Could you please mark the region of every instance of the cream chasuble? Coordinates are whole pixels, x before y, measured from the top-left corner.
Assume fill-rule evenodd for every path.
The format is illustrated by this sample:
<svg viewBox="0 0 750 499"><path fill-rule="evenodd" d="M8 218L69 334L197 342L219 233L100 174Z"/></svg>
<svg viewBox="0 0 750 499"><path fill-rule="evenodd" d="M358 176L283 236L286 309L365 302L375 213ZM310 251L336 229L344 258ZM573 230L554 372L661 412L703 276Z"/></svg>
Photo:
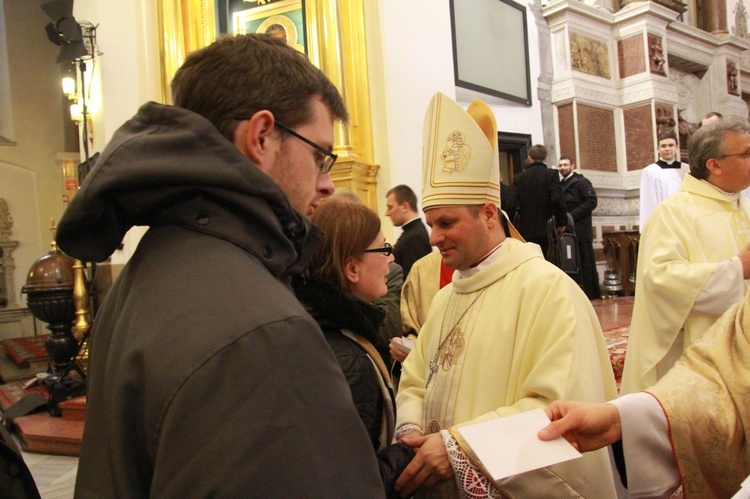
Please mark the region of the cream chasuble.
<svg viewBox="0 0 750 499"><path fill-rule="evenodd" d="M741 303L737 304L724 314L704 336L689 349L664 378L647 390L659 400L669 422L669 434L673 447L686 498L723 498L730 497L738 491L743 480L750 472L750 339L750 295Z"/></svg>
<svg viewBox="0 0 750 499"><path fill-rule="evenodd" d="M747 288L739 261L730 260L750 242L750 202L741 195L724 193L688 174L678 192L660 204L650 217L641 235L638 258L635 299L621 388L622 394L640 391L653 384L664 375L685 350L695 341L732 305L742 299Z"/></svg>
<svg viewBox="0 0 750 499"><path fill-rule="evenodd" d="M589 301L574 281L542 258L538 246L507 238L486 268L467 278L454 277L453 283L438 291L414 348L405 361L397 401L397 427L407 423L418 424L426 434L470 422L474 423L543 407L558 399L604 402L617 396L614 379L606 347L597 318ZM518 485L526 479L531 483L554 478L561 492L567 485L584 497L599 498L614 497L612 474L606 448L577 460L524 474L496 484L501 491L514 497L530 497L530 489ZM429 490L425 497L457 497L455 481ZM431 363L436 369L427 387ZM461 449L471 457L471 449Z"/></svg>
<svg viewBox="0 0 750 499"><path fill-rule="evenodd" d="M439 251L434 251L415 262L403 285L401 295L401 302L402 330L404 334L414 334L419 332L426 319L431 302L439 289L442 257Z"/></svg>

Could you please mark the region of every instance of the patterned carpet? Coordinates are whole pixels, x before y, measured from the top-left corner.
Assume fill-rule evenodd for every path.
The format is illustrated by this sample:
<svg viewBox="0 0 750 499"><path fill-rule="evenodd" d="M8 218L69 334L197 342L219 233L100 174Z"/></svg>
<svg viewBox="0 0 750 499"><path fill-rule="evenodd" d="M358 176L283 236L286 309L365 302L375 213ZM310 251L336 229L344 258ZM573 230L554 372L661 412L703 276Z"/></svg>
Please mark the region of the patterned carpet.
<svg viewBox="0 0 750 499"><path fill-rule="evenodd" d="M624 326L604 331L604 335L617 385L619 391L622 374L629 335L629 326Z"/></svg>

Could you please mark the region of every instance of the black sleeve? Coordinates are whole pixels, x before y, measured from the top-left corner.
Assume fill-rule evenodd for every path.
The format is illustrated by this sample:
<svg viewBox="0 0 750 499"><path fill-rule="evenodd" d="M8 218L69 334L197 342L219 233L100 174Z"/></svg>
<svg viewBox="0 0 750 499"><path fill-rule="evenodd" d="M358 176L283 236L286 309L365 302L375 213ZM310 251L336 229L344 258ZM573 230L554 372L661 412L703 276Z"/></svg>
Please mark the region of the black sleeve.
<svg viewBox="0 0 750 499"><path fill-rule="evenodd" d="M570 212L571 215L576 222L590 215L597 206L598 201L596 193L590 181L583 177L579 177L576 187L579 197L583 202Z"/></svg>
<svg viewBox="0 0 750 499"><path fill-rule="evenodd" d="M567 213L563 198L562 189L558 174L556 170L550 170L551 173L550 178L550 199L551 201L553 214L556 219L556 227L567 226Z"/></svg>
<svg viewBox="0 0 750 499"><path fill-rule="evenodd" d="M513 221L517 208L517 192L514 187L510 187L507 189L505 189L506 195L504 198L501 198L502 209L506 212L510 221Z"/></svg>
<svg viewBox="0 0 750 499"><path fill-rule="evenodd" d="M366 353L352 340L341 333L327 330L325 336L339 363L351 392L355 407L359 416L367 431L374 449L379 448L379 438L383 399L378 379L379 375Z"/></svg>
<svg viewBox="0 0 750 499"><path fill-rule="evenodd" d="M628 486L627 481L626 465L625 461L623 448L621 439L612 444L613 455L617 471L620 477L623 486L627 489Z"/></svg>
<svg viewBox="0 0 750 499"><path fill-rule="evenodd" d="M381 478L385 487L386 497L389 499L395 499L400 498L399 494L394 490L394 484L405 468L415 456L415 451L411 448L402 444L392 444L378 454Z"/></svg>
<svg viewBox="0 0 750 499"><path fill-rule="evenodd" d="M389 344L392 337L402 336L402 322L400 310L400 300L404 277L402 269L399 265L394 262L390 266L390 271L387 282L387 287L388 291L386 295L377 299L374 303L383 309L386 313L385 321L378 331L377 341L375 347L388 365L390 359Z"/></svg>

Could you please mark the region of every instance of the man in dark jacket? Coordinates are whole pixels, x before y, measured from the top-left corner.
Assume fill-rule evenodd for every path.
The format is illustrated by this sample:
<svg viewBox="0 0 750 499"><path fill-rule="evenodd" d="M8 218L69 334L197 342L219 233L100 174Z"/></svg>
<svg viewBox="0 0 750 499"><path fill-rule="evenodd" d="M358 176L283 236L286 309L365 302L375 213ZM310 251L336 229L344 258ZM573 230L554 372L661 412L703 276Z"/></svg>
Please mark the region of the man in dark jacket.
<svg viewBox="0 0 750 499"><path fill-rule="evenodd" d="M547 167L547 149L542 145L537 144L530 148L528 160L529 164L524 171L515 177L514 184L518 206L519 223L517 227L520 233L526 241L538 244L542 249L543 254L547 257L548 244L547 225L548 219L554 215L558 232L563 232L567 221L567 217L563 201L561 186L557 172Z"/></svg>
<svg viewBox="0 0 750 499"><path fill-rule="evenodd" d="M418 260L432 251L426 226L419 216L418 212L416 195L410 187L402 184L394 187L387 192L386 205L386 214L396 227L401 227L403 231L393 249L395 262L403 268L403 278L406 279L413 264Z"/></svg>
<svg viewBox="0 0 750 499"><path fill-rule="evenodd" d="M373 448L354 407L347 383L321 332L290 290L290 278L301 271L322 234L306 219L335 188L328 173L333 164L333 122L348 117L342 99L333 84L300 53L266 34L222 38L189 56L172 81L173 106L147 103L117 131L61 219L56 240L67 254L86 261L105 261L132 225L151 226L110 291L97 316L90 345L88 409L76 484L76 497L383 497Z"/></svg>
<svg viewBox="0 0 750 499"><path fill-rule="evenodd" d="M562 156L558 163L558 170L562 178L561 182L564 200L568 212L572 217L575 223L575 233L578 245L580 260L580 266L584 291L589 299L601 298L599 281L593 247L592 211L597 207L597 195L590 181L580 174L574 171L575 163L567 156Z"/></svg>

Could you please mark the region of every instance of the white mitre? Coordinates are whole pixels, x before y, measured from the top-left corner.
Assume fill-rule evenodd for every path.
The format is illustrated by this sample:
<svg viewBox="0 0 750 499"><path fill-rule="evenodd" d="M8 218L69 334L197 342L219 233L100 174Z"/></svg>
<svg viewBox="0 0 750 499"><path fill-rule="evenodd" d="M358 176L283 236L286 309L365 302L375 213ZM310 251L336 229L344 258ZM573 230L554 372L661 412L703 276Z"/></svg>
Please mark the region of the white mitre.
<svg viewBox="0 0 750 499"><path fill-rule="evenodd" d="M429 104L424 123L422 207L424 211L438 206L457 205L479 205L490 202L500 206L500 183L499 160L496 150L497 140L497 127L494 114L487 104L475 99L466 110L444 94L437 92Z"/></svg>
<svg viewBox="0 0 750 499"><path fill-rule="evenodd" d="M499 157L497 151L497 125L493 111L487 104L475 99L466 110L444 94L438 92L433 97L428 107L424 124L422 211L442 206L460 206L482 205L488 202L500 207L500 178ZM504 212L502 213L507 222L512 237L523 240Z"/></svg>

